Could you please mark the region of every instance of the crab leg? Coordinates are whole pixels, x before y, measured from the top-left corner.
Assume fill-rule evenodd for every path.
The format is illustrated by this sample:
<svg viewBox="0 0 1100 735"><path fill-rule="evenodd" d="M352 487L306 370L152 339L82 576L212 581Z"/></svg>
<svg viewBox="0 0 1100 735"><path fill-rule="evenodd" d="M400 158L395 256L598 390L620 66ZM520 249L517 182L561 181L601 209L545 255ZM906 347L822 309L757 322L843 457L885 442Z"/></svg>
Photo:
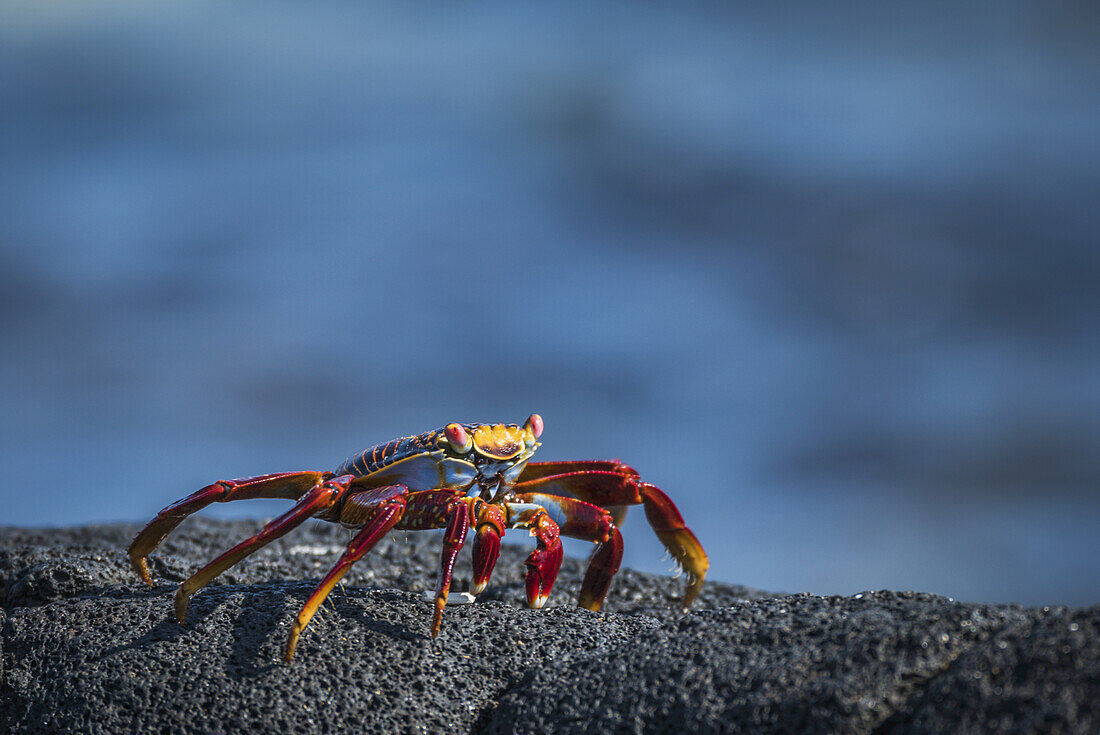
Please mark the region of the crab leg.
<svg viewBox="0 0 1100 735"><path fill-rule="evenodd" d="M470 524L469 509L467 504L460 500L453 504L449 511L441 558L441 567L434 604L434 612L430 632L432 638L437 637L441 626L443 610L446 604L456 558L464 543Z"/></svg>
<svg viewBox="0 0 1100 735"><path fill-rule="evenodd" d="M460 492L452 490L419 491L409 496L407 510L398 528L414 530L445 527L441 564L434 604L434 612L430 630L431 637L435 638L439 633L457 556L463 546L471 523L479 521L475 513L486 514L485 507L490 505L476 498L463 497ZM498 508L497 514L502 515Z"/></svg>
<svg viewBox="0 0 1100 735"><path fill-rule="evenodd" d="M475 505L474 509L476 516L474 523L476 530L473 548L473 570L471 590L475 596L481 593L487 585L500 553L500 539L505 534L506 518L500 507L483 501L480 506Z"/></svg>
<svg viewBox="0 0 1100 735"><path fill-rule="evenodd" d="M706 554L695 536L685 524L675 504L656 486L641 481L636 472L631 468L616 462L581 462L541 463L528 466L513 489L520 494L533 493L571 496L600 507L642 504L651 527L677 564L687 573L688 581L682 605L686 609L694 600L702 586L709 563ZM559 470L568 470L559 474L545 474Z"/></svg>
<svg viewBox="0 0 1100 735"><path fill-rule="evenodd" d="M543 607L558 574L563 556L559 527L547 511L538 505L521 502L517 503L505 503L509 520L513 528L529 528L532 536L536 538L537 545L525 561L527 571L525 579L526 595L528 606L535 609Z"/></svg>
<svg viewBox="0 0 1100 735"><path fill-rule="evenodd" d="M581 460L563 461L529 462L525 467L518 482L524 482L552 476L578 472L592 472L596 471L609 472L615 472L622 475L638 475L637 471L616 459L610 460Z"/></svg>
<svg viewBox="0 0 1100 735"><path fill-rule="evenodd" d="M213 503L258 498L281 498L297 500L332 477L334 473L326 472L304 471L279 473L232 480L222 480L207 486L163 509L133 540L128 550L133 569L149 586L154 586L147 564L147 557L179 523L187 517Z"/></svg>
<svg viewBox="0 0 1100 735"><path fill-rule="evenodd" d="M595 505L568 497L538 493L521 493L516 496L522 502L536 504L545 508L558 522L561 534L570 537L594 542L598 545L589 562L578 602L578 606L595 611L600 609L610 586L613 577L618 571L623 553L623 542L621 534L608 511Z"/></svg>
<svg viewBox="0 0 1100 735"><path fill-rule="evenodd" d="M326 482L311 489L286 513L270 522L258 533L227 551L195 573L178 587L175 599L175 614L180 623L184 623L190 597L224 571L277 538L282 536L317 514L332 507L354 479L353 475L345 475Z"/></svg>
<svg viewBox="0 0 1100 735"><path fill-rule="evenodd" d="M300 634L334 586L345 575L352 565L368 552L401 518L406 506L408 490L405 486L396 485L361 491L346 498L341 513L341 521L345 523L363 524L362 528L352 540L343 554L307 600L298 614L291 629L286 648L284 659L288 662L292 659Z"/></svg>

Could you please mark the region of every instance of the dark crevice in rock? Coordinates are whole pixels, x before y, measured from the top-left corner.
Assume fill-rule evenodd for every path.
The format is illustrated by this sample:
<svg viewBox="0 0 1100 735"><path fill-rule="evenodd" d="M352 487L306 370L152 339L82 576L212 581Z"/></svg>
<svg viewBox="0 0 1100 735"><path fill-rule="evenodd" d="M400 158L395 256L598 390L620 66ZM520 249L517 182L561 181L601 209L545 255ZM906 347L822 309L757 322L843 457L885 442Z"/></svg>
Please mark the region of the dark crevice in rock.
<svg viewBox="0 0 1100 735"><path fill-rule="evenodd" d="M891 713L869 731L867 735L889 735L898 731L912 711L912 703L920 699L936 681L945 676L958 664L960 654L985 644L984 641L970 644L944 662L943 666L938 670L924 675L919 675L902 679L890 700Z"/></svg>
<svg viewBox="0 0 1100 735"><path fill-rule="evenodd" d="M967 656L973 651L980 651L993 645L1010 631L1025 629L1033 623L1028 612L1020 610L1020 615L1025 616L1019 619L1006 619L1002 625L988 629L979 637L966 643L948 657L941 668L923 675L916 675L900 679L899 685L891 699L891 714L881 721L874 729L869 731L869 735L895 735L905 730L906 722L911 718L916 703L923 701L938 682L948 679L961 667L966 667Z"/></svg>
<svg viewBox="0 0 1100 735"><path fill-rule="evenodd" d="M941 731L941 711L954 713L953 733L1035 732L1100 732L1100 659L1096 645L1100 627L1100 606L1078 610L1057 607L1028 610L1026 619L1011 622L982 642L968 648L935 677L931 677L905 702L905 706L877 728L874 735L929 734Z"/></svg>

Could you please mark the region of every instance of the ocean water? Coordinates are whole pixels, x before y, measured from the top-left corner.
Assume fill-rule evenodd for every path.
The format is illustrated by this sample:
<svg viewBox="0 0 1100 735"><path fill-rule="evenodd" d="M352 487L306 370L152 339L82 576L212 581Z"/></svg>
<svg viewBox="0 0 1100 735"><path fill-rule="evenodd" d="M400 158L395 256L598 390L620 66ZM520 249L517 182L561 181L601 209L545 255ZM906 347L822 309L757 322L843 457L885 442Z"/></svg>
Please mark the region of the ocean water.
<svg viewBox="0 0 1100 735"><path fill-rule="evenodd" d="M1086 604L1100 602L1100 14L1085 3L842 4L620 3L532 6L509 3L242 3L8 2L0 6L0 511L0 523L38 526L149 518L164 505L216 479L295 469L328 469L368 445L456 421L522 421L533 411L546 418L541 459L621 457L672 496L710 554L712 578L775 590L846 594L873 588L923 589L969 600ZM671 567L639 511L625 524L626 564L655 572ZM210 509L222 517L275 515L283 505L258 500Z"/></svg>

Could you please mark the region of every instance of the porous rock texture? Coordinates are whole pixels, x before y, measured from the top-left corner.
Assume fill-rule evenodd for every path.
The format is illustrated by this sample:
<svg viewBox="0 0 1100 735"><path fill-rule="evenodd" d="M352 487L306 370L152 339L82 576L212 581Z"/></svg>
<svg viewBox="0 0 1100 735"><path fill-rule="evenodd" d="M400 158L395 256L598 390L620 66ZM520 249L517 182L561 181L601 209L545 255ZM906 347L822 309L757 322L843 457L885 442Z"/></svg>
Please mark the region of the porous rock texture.
<svg viewBox="0 0 1100 735"><path fill-rule="evenodd" d="M290 666L280 660L290 621L350 536L343 528L318 522L302 527L233 568L194 598L185 627L170 612L174 584L234 542L259 530L259 522L190 519L157 550L151 565L160 587L148 589L129 570L124 548L139 527L125 524L46 530L0 528L0 732L283 733L587 732L658 733L1100 733L1100 607L1077 609L968 604L929 594L876 592L846 597L774 595L709 581L691 613L674 611L683 581L622 570L600 614L574 608L585 561L567 558L547 610L523 608L523 547L505 545L492 585L475 604L448 606L438 640L426 635L432 607L423 592L435 586L440 538L434 534L396 535L358 564L306 629Z"/></svg>

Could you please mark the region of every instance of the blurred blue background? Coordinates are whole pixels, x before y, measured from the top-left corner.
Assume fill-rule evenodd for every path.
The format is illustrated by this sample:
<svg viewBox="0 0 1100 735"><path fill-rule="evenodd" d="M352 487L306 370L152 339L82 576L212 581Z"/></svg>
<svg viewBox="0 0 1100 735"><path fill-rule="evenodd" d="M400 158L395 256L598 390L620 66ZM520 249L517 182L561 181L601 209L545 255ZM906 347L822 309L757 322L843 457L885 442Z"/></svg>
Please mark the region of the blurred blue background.
<svg viewBox="0 0 1100 735"><path fill-rule="evenodd" d="M541 459L622 457L672 496L712 556L711 578L776 590L842 593L884 587L933 591L969 600L1083 604L1100 602L1100 14L1093 3L766 4L594 2L582 4L40 2L9 0L0 9L0 524L43 525L147 519L164 505L215 479L294 469L329 469L362 447L454 421L522 421L535 410L546 418ZM626 565L663 573L670 565L639 511L628 517ZM258 501L211 508L214 517L270 516L286 506Z"/></svg>

